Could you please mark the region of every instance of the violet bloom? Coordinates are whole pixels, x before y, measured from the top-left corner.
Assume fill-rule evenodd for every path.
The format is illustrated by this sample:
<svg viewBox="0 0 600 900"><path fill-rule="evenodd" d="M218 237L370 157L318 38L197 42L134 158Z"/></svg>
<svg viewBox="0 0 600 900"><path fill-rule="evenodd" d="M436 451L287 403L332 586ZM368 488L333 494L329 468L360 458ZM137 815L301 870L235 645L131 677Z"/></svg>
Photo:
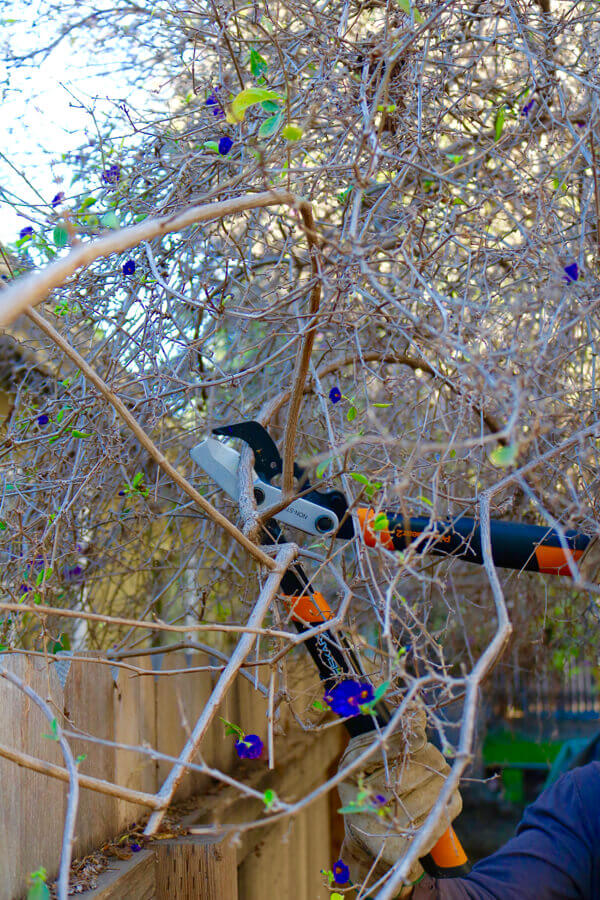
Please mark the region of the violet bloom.
<svg viewBox="0 0 600 900"><path fill-rule="evenodd" d="M33 236L33 227L31 226L27 226L20 230L19 234L19 238L22 239L24 238Z"/></svg>
<svg viewBox="0 0 600 900"><path fill-rule="evenodd" d="M217 97L214 90L208 97L205 102L206 106L212 109L213 115L218 118L224 118L225 114Z"/></svg>
<svg viewBox="0 0 600 900"><path fill-rule="evenodd" d="M341 885L348 883L350 874L349 868L340 858L334 865L332 869L334 877L334 882Z"/></svg>
<svg viewBox="0 0 600 900"><path fill-rule="evenodd" d="M334 404L337 404L342 399L342 395L339 387L336 386L330 389L329 396L330 401Z"/></svg>
<svg viewBox="0 0 600 900"><path fill-rule="evenodd" d="M532 98L528 103L524 105L521 111L521 116L528 117L529 113L531 110L535 102L535 98Z"/></svg>
<svg viewBox="0 0 600 900"><path fill-rule="evenodd" d="M366 682L360 682L353 680L347 680L341 682L325 694L324 700L336 714L342 717L357 716L360 712L360 706L373 700L374 695L372 686Z"/></svg>
<svg viewBox="0 0 600 900"><path fill-rule="evenodd" d="M263 749L263 742L257 735L249 734L236 742L235 748L239 758L244 759L257 759L262 755Z"/></svg>
<svg viewBox="0 0 600 900"><path fill-rule="evenodd" d="M565 276L563 276L563 279L567 284L572 283L577 281L579 277L578 266L576 262L574 262L564 267Z"/></svg>
<svg viewBox="0 0 600 900"><path fill-rule="evenodd" d="M141 851L142 847L137 843L131 843L130 846L131 851L135 853Z"/></svg>
<svg viewBox="0 0 600 900"><path fill-rule="evenodd" d="M45 414L41 414L43 415L38 416L37 421L40 426L47 425L49 421L49 417Z"/></svg>
<svg viewBox="0 0 600 900"><path fill-rule="evenodd" d="M61 191L55 195L51 202L52 207L55 208L64 200L65 194L65 193Z"/></svg>
<svg viewBox="0 0 600 900"><path fill-rule="evenodd" d="M136 266L136 262L132 259L128 259L125 263L122 268L123 274L127 276L131 275L135 272Z"/></svg>
<svg viewBox="0 0 600 900"><path fill-rule="evenodd" d="M233 145L233 141L230 137L224 136L219 140L218 147L219 153L222 155L227 155L230 151Z"/></svg>
<svg viewBox="0 0 600 900"><path fill-rule="evenodd" d="M120 178L120 166L117 164L113 164L103 172L102 177L102 181L109 185L113 185L119 182Z"/></svg>

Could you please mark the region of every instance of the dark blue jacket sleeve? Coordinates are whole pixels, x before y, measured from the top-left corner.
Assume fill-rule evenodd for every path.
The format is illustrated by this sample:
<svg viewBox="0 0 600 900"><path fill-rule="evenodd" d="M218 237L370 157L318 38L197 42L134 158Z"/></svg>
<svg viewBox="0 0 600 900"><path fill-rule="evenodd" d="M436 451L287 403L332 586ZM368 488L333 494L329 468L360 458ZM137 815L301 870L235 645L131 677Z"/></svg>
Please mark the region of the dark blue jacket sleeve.
<svg viewBox="0 0 600 900"><path fill-rule="evenodd" d="M477 863L466 878L440 880L424 879L414 891L414 900L600 900L600 762L594 762L564 775L527 808L514 838L493 855Z"/></svg>

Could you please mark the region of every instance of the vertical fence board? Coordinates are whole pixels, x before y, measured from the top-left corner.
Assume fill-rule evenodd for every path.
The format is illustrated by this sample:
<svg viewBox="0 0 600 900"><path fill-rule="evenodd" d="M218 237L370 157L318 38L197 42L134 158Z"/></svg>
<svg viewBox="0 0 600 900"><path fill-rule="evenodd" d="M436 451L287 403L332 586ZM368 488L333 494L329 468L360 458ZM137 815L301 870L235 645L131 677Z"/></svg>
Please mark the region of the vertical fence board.
<svg viewBox="0 0 600 900"><path fill-rule="evenodd" d="M2 863L2 877L0 881L0 900L8 900L25 895L27 888L27 874L42 866L51 871L57 867L60 856L64 816L66 808L67 785L45 777L0 758L0 859ZM58 765L65 765L57 742L43 737L52 730L42 711L25 694L4 679L0 679L0 741L4 744ZM58 719L62 708L62 690L55 671L39 658L26 658L20 655L3 655L2 664L18 676L45 700L50 699L56 706Z"/></svg>
<svg viewBox="0 0 600 900"><path fill-rule="evenodd" d="M156 691L154 675L131 677L133 673L120 668L113 693L114 701L114 724L115 742L132 745L143 745L146 741L151 747L156 747ZM116 750L115 775L116 782L122 786L154 794L157 788L157 763L150 756L123 750ZM121 800L117 800L117 810L116 831L126 827L134 821L141 811L140 806ZM132 664L145 669L152 669L151 656L127 659Z"/></svg>
<svg viewBox="0 0 600 900"><path fill-rule="evenodd" d="M73 661L65 684L63 713L68 727L105 740L115 741L113 709L114 685L109 666L81 661ZM107 827L114 828L117 822L118 802L116 798L81 790L79 799L74 856L81 856L98 846L107 836ZM115 782L116 754L113 748L84 740L71 740L70 744L74 757L84 753L87 757L80 764L80 772Z"/></svg>

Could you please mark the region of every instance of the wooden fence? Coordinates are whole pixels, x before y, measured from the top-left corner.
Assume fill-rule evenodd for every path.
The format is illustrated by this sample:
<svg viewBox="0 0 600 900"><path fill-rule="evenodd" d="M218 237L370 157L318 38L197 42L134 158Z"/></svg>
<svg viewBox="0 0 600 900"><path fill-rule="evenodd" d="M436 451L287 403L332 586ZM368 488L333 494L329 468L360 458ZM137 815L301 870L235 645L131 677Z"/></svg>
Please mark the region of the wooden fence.
<svg viewBox="0 0 600 900"><path fill-rule="evenodd" d="M3 654L0 662L34 689L54 710L57 720L66 727L118 744L148 745L165 754L178 755L214 684L215 673L154 674L157 657L140 657L126 662L150 671L139 678L126 669L114 669L93 659L61 661L61 669L40 657ZM321 798L292 822L287 820L246 833L236 844L239 900L262 900L269 893L306 900L328 897L320 870L332 867L336 848L331 835L340 830L335 811L337 796ZM27 875L43 865L53 877L58 868L68 784L18 765L0 755L0 900L21 900L27 892ZM265 759L246 764L242 780L251 776L263 790L272 786L284 800L296 800L324 781L342 751L342 728L328 729L317 738L300 730L283 710L278 726L286 733L275 740L275 769L269 770ZM57 742L45 737L51 729L42 712L23 692L0 677L0 753L13 750L64 767ZM169 764L132 751L81 740L70 741L74 755L85 754L78 771L132 789L154 794L169 771ZM81 788L73 858L83 856L117 835L148 810L129 801ZM211 824L247 821L261 816L260 802L241 799L239 792L228 787L216 789L215 781L200 772L188 774L174 799L197 798L197 821ZM266 700L246 679L239 676L218 714L267 740ZM204 762L233 774L241 764L234 751L234 738L225 737L222 722L214 721L201 748ZM165 670L210 665L208 657L195 653L191 664L180 652L163 656ZM316 682L312 670L302 669L296 679L308 688ZM82 897L101 896L94 891Z"/></svg>

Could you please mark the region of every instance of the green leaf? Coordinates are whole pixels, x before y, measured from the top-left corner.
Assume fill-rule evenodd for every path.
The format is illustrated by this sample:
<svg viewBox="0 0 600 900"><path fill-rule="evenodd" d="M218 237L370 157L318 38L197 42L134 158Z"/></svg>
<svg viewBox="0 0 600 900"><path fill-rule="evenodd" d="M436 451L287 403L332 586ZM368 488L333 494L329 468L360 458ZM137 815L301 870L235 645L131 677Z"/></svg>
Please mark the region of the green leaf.
<svg viewBox="0 0 600 900"><path fill-rule="evenodd" d="M411 0L396 0L399 6L403 12L410 16L411 14L411 9L414 10L414 17L415 21L420 23L424 21L423 17L421 15L416 8L412 6Z"/></svg>
<svg viewBox="0 0 600 900"><path fill-rule="evenodd" d="M218 153L218 143L215 141L207 141L202 144L204 148L213 152Z"/></svg>
<svg viewBox="0 0 600 900"><path fill-rule="evenodd" d="M313 708L317 709L319 711L324 711L326 708L324 704L320 701L317 700L312 704Z"/></svg>
<svg viewBox="0 0 600 900"><path fill-rule="evenodd" d="M87 433L80 431L76 429L71 429L71 433L72 437L83 439L84 439L88 438L92 436L92 433Z"/></svg>
<svg viewBox="0 0 600 900"><path fill-rule="evenodd" d="M393 405L390 403L373 403L372 406L376 408L387 408Z"/></svg>
<svg viewBox="0 0 600 900"><path fill-rule="evenodd" d="M120 229L120 221L118 217L114 211L109 211L102 216L100 220L101 224L108 228L113 229Z"/></svg>
<svg viewBox="0 0 600 900"><path fill-rule="evenodd" d="M48 887L45 883L47 876L46 868L40 867L39 869L29 875L32 884L28 891L27 900L49 900L50 894Z"/></svg>
<svg viewBox="0 0 600 900"><path fill-rule="evenodd" d="M431 507L433 506L432 502L426 497L424 495L420 495L419 498L422 502Z"/></svg>
<svg viewBox="0 0 600 900"><path fill-rule="evenodd" d="M220 716L219 715L219 719L225 724L226 730L226 736L231 735L236 735L242 739L245 735L244 731L240 727L229 721Z"/></svg>
<svg viewBox="0 0 600 900"><path fill-rule="evenodd" d="M329 900L345 900L345 898L339 892L335 892L330 895Z"/></svg>
<svg viewBox="0 0 600 900"><path fill-rule="evenodd" d="M137 487L143 480L144 476L142 472L137 472L139 473L136 473L132 481L132 483L133 487Z"/></svg>
<svg viewBox="0 0 600 900"><path fill-rule="evenodd" d="M57 247L65 247L68 242L69 235L67 230L59 226L56 226L53 231L53 241Z"/></svg>
<svg viewBox="0 0 600 900"><path fill-rule="evenodd" d="M51 726L52 730L52 734L43 734L43 737L56 741L60 740L59 739L58 732L58 725L57 720L55 717L52 721Z"/></svg>
<svg viewBox="0 0 600 900"><path fill-rule="evenodd" d="M44 569L37 575L35 583L37 587L42 584L46 579L50 577L52 573L52 568L47 568L49 569Z"/></svg>
<svg viewBox="0 0 600 900"><path fill-rule="evenodd" d="M389 530L389 523L388 518L386 514L380 511L374 518L372 525L372 529L376 531Z"/></svg>
<svg viewBox="0 0 600 900"><path fill-rule="evenodd" d="M353 421L356 418L358 410L353 406L350 406L347 412L347 421L349 422Z"/></svg>
<svg viewBox="0 0 600 900"><path fill-rule="evenodd" d="M505 119L506 115L506 111L503 105L498 111L495 118L494 123L495 142L499 141L504 127Z"/></svg>
<svg viewBox="0 0 600 900"><path fill-rule="evenodd" d="M3 531L7 529L7 523L4 521L0 521L0 530Z"/></svg>
<svg viewBox="0 0 600 900"><path fill-rule="evenodd" d="M372 702L375 703L379 701L386 693L390 686L390 681L385 681L376 689L374 693L374 697Z"/></svg>
<svg viewBox="0 0 600 900"><path fill-rule="evenodd" d="M94 205L97 201L97 199L92 197L86 197L82 202L79 208L79 211L84 211Z"/></svg>
<svg viewBox="0 0 600 900"><path fill-rule="evenodd" d="M267 112L275 113L279 111L280 107L278 103L268 100L270 101L265 101L261 103L262 108Z"/></svg>
<svg viewBox="0 0 600 900"><path fill-rule="evenodd" d="M347 814L351 814L367 812L369 811L363 805L352 802L351 803L337 810L341 815Z"/></svg>
<svg viewBox="0 0 600 900"><path fill-rule="evenodd" d="M463 160L464 156L462 155L451 154L447 154L447 158L451 161L456 164L460 163Z"/></svg>
<svg viewBox="0 0 600 900"><path fill-rule="evenodd" d="M250 67L253 77L259 78L268 70L268 63L256 50L252 49L250 52Z"/></svg>
<svg viewBox="0 0 600 900"><path fill-rule="evenodd" d="M288 141L293 142L300 140L303 134L302 129L298 126L293 124L289 124L285 126L282 132L282 136Z"/></svg>
<svg viewBox="0 0 600 900"><path fill-rule="evenodd" d="M316 475L318 478L322 478L328 466L333 458L331 457L319 464L316 470Z"/></svg>
<svg viewBox="0 0 600 900"><path fill-rule="evenodd" d="M278 799L276 793L273 789L267 789L263 795L263 800L267 809L269 811Z"/></svg>
<svg viewBox="0 0 600 900"><path fill-rule="evenodd" d="M517 456L518 451L518 447L515 443L510 445L498 447L490 453L489 458L493 465L500 467L507 467L513 464Z"/></svg>
<svg viewBox="0 0 600 900"><path fill-rule="evenodd" d="M87 757L87 755L86 754L82 754L78 756L77 756L75 761L77 765L84 761Z"/></svg>
<svg viewBox="0 0 600 900"><path fill-rule="evenodd" d="M279 113L268 118L262 123L259 129L258 134L260 138L268 137L277 132L281 124L284 115L280 112Z"/></svg>
<svg viewBox="0 0 600 900"><path fill-rule="evenodd" d="M268 89L260 88L249 88L243 90L237 94L232 103L230 112L227 116L227 121L232 124L243 121L246 111L250 106L270 100L276 101L282 98L277 92Z"/></svg>
<svg viewBox="0 0 600 900"><path fill-rule="evenodd" d="M363 475L359 473L350 473L350 477L356 481L364 485L369 485L370 483L368 479Z"/></svg>

